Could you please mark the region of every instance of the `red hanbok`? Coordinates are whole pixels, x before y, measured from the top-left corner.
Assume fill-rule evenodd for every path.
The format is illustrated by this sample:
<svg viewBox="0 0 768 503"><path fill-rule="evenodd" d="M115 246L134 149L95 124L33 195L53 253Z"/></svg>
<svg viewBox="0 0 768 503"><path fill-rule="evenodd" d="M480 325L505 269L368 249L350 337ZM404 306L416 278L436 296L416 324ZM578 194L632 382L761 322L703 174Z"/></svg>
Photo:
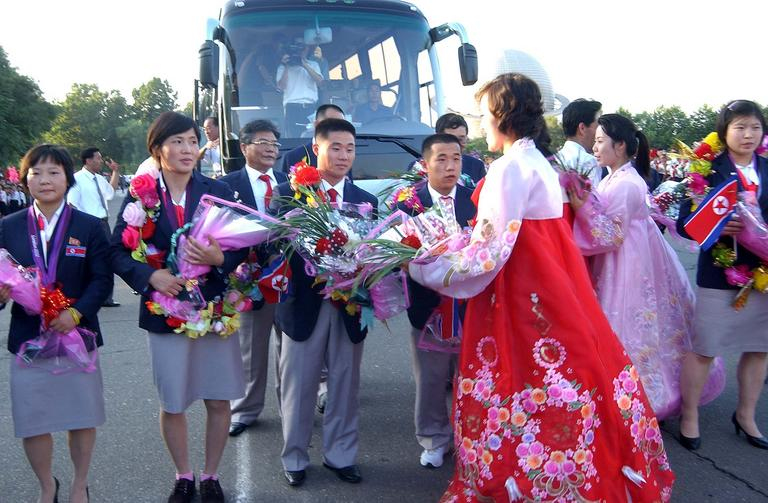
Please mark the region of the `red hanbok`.
<svg viewBox="0 0 768 503"><path fill-rule="evenodd" d="M669 501L674 478L663 445L661 433L635 369L605 317L596 298L582 256L574 243L568 223L563 218L562 194L556 173L530 140L519 140L504 156L491 165L479 198L477 222L469 245L425 265L410 265L413 279L444 294L468 299L454 407L456 473L442 500L446 502L566 501L645 502Z"/></svg>

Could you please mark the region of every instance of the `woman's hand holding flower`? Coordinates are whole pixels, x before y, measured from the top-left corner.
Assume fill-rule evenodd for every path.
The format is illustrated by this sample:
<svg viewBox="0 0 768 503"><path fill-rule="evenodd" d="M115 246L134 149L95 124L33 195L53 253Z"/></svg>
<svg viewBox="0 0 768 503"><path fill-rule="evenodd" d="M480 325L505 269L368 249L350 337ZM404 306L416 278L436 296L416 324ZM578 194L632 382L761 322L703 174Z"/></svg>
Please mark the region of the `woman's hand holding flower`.
<svg viewBox="0 0 768 503"><path fill-rule="evenodd" d="M150 285L157 291L169 297L176 297L184 288L186 282L185 280L174 275L167 269L160 269L153 272L149 279Z"/></svg>
<svg viewBox="0 0 768 503"><path fill-rule="evenodd" d="M77 325L71 314L68 310L62 310L56 318L51 321L49 328L57 332L62 334L66 334L73 330Z"/></svg>
<svg viewBox="0 0 768 503"><path fill-rule="evenodd" d="M188 238L186 253L186 258L191 264L215 266L216 267L221 266L224 262L224 255L219 245L216 240L207 236L208 246L192 237Z"/></svg>

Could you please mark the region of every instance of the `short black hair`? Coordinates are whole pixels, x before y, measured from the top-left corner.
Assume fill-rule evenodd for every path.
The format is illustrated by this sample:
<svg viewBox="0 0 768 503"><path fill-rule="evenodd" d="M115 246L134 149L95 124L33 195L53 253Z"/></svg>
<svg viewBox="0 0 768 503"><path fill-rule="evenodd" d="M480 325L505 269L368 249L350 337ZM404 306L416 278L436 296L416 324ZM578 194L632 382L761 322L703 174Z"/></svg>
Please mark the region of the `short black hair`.
<svg viewBox="0 0 768 503"><path fill-rule="evenodd" d="M72 187L75 183L73 160L69 153L64 147L51 144L40 144L28 150L21 161L19 177L22 185L28 189L27 182L29 170L41 162L48 161L61 166L64 170L68 188Z"/></svg>
<svg viewBox="0 0 768 503"><path fill-rule="evenodd" d="M203 124L204 123L209 120L213 121L216 126L218 127L218 117L214 115L210 116L208 116L203 120Z"/></svg>
<svg viewBox="0 0 768 503"><path fill-rule="evenodd" d="M96 153L101 151L98 148L94 147L88 147L81 152L80 157L83 165L84 164L85 164L87 160L93 158Z"/></svg>
<svg viewBox="0 0 768 503"><path fill-rule="evenodd" d="M324 117L328 110L332 109L337 111L343 115L345 114L343 110L340 106L333 104L324 104L319 106L316 110L315 117L316 119L321 116Z"/></svg>
<svg viewBox="0 0 768 503"><path fill-rule="evenodd" d="M155 150L161 146L165 140L174 135L180 134L192 129L197 138L198 142L200 141L200 132L194 121L190 118L177 112L168 111L161 114L156 118L150 126L147 136L147 149L151 156L158 160L155 154Z"/></svg>
<svg viewBox="0 0 768 503"><path fill-rule="evenodd" d="M245 144L252 140L253 136L257 133L264 132L272 132L278 140L280 137L280 133L276 126L269 120L258 119L250 122L241 128L239 133L240 143Z"/></svg>
<svg viewBox="0 0 768 503"><path fill-rule="evenodd" d="M425 138L422 144L421 154L423 158L427 158L431 151L432 146L436 144L449 144L453 143L459 146L461 153L461 144L458 138L452 134L442 133L436 133Z"/></svg>
<svg viewBox="0 0 768 503"><path fill-rule="evenodd" d="M755 117L760 121L764 135L766 132L766 121L759 106L755 102L747 100L734 100L725 105L721 110L716 121L716 131L722 144L727 147L726 138L728 126L736 119L740 117Z"/></svg>
<svg viewBox="0 0 768 503"><path fill-rule="evenodd" d="M584 123L585 125L589 125L595 122L597 112L602 109L602 104L597 101L580 98L571 102L564 108L562 117L562 124L564 133L567 137L571 137L575 136L580 123Z"/></svg>
<svg viewBox="0 0 768 503"><path fill-rule="evenodd" d="M463 126L468 132L469 128L468 125L463 116L455 113L446 113L437 119L435 126L436 133L444 133L446 129L455 129Z"/></svg>
<svg viewBox="0 0 768 503"><path fill-rule="evenodd" d="M330 118L320 121L315 128L315 137L318 138L327 139L329 134L336 132L346 132L350 133L354 136L356 136L356 128L349 122L343 119Z"/></svg>

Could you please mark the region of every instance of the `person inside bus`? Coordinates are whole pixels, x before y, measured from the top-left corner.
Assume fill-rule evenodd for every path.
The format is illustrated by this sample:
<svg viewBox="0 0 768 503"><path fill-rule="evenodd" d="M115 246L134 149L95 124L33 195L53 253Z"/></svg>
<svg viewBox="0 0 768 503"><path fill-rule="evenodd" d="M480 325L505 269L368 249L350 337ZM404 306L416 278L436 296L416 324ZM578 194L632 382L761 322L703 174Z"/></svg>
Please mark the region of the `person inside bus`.
<svg viewBox="0 0 768 503"><path fill-rule="evenodd" d="M282 161L282 171L287 174L290 173L291 167L303 159L307 164L317 167L317 157L313 150L312 146L315 140L312 139L304 145L301 145L284 154ZM333 104L323 104L316 109L313 128L321 121L328 118L345 119L345 114L341 107Z"/></svg>
<svg viewBox="0 0 768 503"><path fill-rule="evenodd" d="M393 116L393 109L383 105L381 97L381 86L379 80L374 80L369 84L368 91L368 102L356 106L353 115L353 121L364 124L384 118Z"/></svg>
<svg viewBox="0 0 768 503"><path fill-rule="evenodd" d="M307 123L307 118L316 107L318 100L318 85L324 81L319 63L308 59L308 48L300 37L293 42L287 45L281 58L281 63L277 68L276 76L277 86L283 93L283 102L286 138L299 138Z"/></svg>

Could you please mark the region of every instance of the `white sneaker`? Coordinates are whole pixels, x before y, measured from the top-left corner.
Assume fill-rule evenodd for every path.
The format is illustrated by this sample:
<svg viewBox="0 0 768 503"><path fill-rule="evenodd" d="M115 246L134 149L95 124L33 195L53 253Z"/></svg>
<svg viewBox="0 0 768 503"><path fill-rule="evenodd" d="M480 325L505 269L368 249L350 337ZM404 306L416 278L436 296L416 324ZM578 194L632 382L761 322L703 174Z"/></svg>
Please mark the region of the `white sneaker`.
<svg viewBox="0 0 768 503"><path fill-rule="evenodd" d="M420 464L425 467L432 468L438 468L443 465L443 461L446 451L445 447L439 447L435 449L424 449L420 457Z"/></svg>

